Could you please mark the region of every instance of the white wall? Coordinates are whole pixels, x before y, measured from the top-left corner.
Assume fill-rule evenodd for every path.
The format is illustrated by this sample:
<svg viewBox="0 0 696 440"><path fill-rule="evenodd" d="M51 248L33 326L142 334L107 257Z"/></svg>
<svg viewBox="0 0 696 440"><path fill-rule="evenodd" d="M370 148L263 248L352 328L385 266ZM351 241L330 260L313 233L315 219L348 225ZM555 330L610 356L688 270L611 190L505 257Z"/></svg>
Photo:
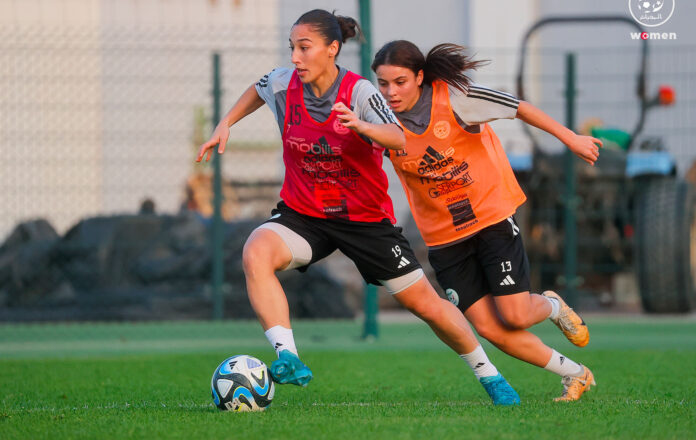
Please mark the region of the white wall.
<svg viewBox="0 0 696 440"><path fill-rule="evenodd" d="M193 117L195 107L210 108L210 51L223 50L224 109L229 108L245 87L277 65L288 65L287 36L292 23L305 11L318 7L359 18L358 1L310 0L5 0L0 1L0 72L11 81L0 82L0 205L6 210L0 221L0 237L21 219L45 215L62 231L82 216L135 210L142 197L151 196L162 211L175 211L181 199L180 191L186 176L191 172ZM470 46L476 57L493 61L474 75L476 82L514 93L518 46L524 32L540 15L613 13L629 17L626 0L439 0L423 1L372 0L374 50L392 39L410 39L426 51L439 42L453 42ZM635 117L635 105L616 103L619 96L630 96L633 85L617 76L636 65L630 54L637 46L624 28L596 27L563 27L540 33L531 53L529 75L544 74L543 87L531 90L527 97L562 121L562 56L547 53L548 47L576 50L583 53L578 60L580 76L580 120L596 113L618 126L628 126ZM666 146L677 155L682 173L696 157L692 143L696 89L692 87L696 62L694 51L680 51L679 47L696 44L693 30L694 10L687 1L679 0L673 17L660 29L678 33L678 42L651 42L650 88L669 82L676 88L677 106L656 110L649 117L645 133L664 137ZM270 112L263 109L234 128L232 141L279 146L279 136ZM226 177L274 177L283 172L278 160L256 161L250 153L229 153L223 159ZM493 124L508 152L526 152L530 146L517 121L500 121ZM359 49L357 43L346 44L339 63L359 72ZM400 213L407 210L401 189L391 173L393 197ZM599 58L593 59L583 54L598 47Z"/></svg>
<svg viewBox="0 0 696 440"><path fill-rule="evenodd" d="M211 50L223 50L224 113L244 89L278 64L278 0L4 0L0 2L0 68L8 81L0 81L0 155L0 204L4 209L0 222L0 238L20 220L45 216L61 232L83 217L105 213L134 212L143 198L153 198L159 211L175 212L181 203L183 186L194 165L192 140L194 109L202 106L210 116ZM270 112L259 112L235 127L232 140L262 144L278 144L278 134ZM247 154L230 152L223 162L227 177L266 177L280 174L280 165L272 161L261 165Z"/></svg>
<svg viewBox="0 0 696 440"><path fill-rule="evenodd" d="M521 42L528 29L537 19L539 12L538 0L498 0L494 1L471 0L471 46L477 58L490 60L490 64L481 69L473 75L475 81L494 89L517 95L515 77L517 72L519 59L518 55ZM528 153L532 145L522 131L520 121L501 120L491 123L506 151L516 153ZM529 93L533 98L538 92L532 88ZM531 58L532 74L535 68L535 61Z"/></svg>

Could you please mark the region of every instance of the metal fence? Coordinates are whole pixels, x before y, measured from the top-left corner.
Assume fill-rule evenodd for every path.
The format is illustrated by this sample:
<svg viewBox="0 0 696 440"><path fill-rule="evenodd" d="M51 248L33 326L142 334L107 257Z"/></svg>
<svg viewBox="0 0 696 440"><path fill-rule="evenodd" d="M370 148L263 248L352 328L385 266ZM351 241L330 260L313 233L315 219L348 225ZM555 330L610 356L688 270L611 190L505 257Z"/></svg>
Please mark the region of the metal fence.
<svg viewBox="0 0 696 440"><path fill-rule="evenodd" d="M577 258L575 286L580 292L578 301L582 308L616 307L641 310L640 292L645 307L646 289L646 277L659 278L658 272L681 271L680 283L664 283L664 296L679 295L694 297L695 257L679 257L677 262L661 258L659 249L650 249L649 262L645 260L647 242L655 238L643 236L647 228L641 226L639 210L648 202L644 197L655 197L656 185L665 185L653 179L632 177L627 174L627 156L612 139L604 139L606 144L597 167L591 168L576 159L577 185L571 197L565 194L565 175L569 170L559 154L566 149L557 139L537 129L531 129L531 134L539 148L531 171L519 173L530 200L517 214L528 226L525 238L532 265L534 290L552 288L568 292L568 246L577 241ZM569 54L573 54L575 65L573 117L576 131L591 135L590 127L600 127L609 132L630 134L639 121L641 104L637 95L640 69L640 42L620 47L564 48L547 47L531 49L524 78L525 98L566 125L568 116L566 60ZM676 189L685 179L696 185L696 150L690 145L695 131L692 123L696 101L693 80L696 67L696 46L662 46L649 48L647 67L647 96L656 98L659 86L668 85L674 89L677 101L672 105L652 108L648 111L643 130L632 142L630 152L663 151L674 160L677 176L670 179ZM672 255L689 254L689 242L696 239L680 222L696 225L690 213L694 201L688 199L672 214L660 203L650 207L650 218L664 218L664 224L678 232L682 244L674 244L663 252ZM478 56L504 63L509 69L504 73L479 72L477 80L502 89L514 84L519 50L482 49ZM493 124L510 156L528 156L532 143L529 136L523 133L519 122L498 121ZM564 209L572 204L573 224L577 224L577 231L569 236ZM670 311L686 310L692 307L675 303Z"/></svg>
<svg viewBox="0 0 696 440"><path fill-rule="evenodd" d="M212 171L209 164L194 164L197 148L212 132L212 52L221 53L223 106L225 112L243 90L278 65L287 64L287 50L277 28L266 29L252 26L219 32L184 29L155 30L129 29L94 30L4 29L0 33L0 203L4 211L0 219L0 320L208 318L212 316L209 234L212 211ZM265 217L276 202L283 173L278 130L271 113L264 108L235 126L223 163L225 205L225 315L229 317L253 317L245 292L240 259L243 241L260 217ZM342 291L321 267L303 281ZM302 303L294 273L287 276L291 291L297 292L297 314L311 316L312 305ZM356 65L357 45L348 45L341 58ZM350 307L338 315L352 316Z"/></svg>
<svg viewBox="0 0 696 440"><path fill-rule="evenodd" d="M208 287L210 260L208 240L212 193L210 166L193 164L196 148L211 133L212 52L219 52L222 60L222 111L229 109L242 91L276 66L288 64L284 29L249 27L223 31L110 29L106 30L0 29L0 207L0 235L6 239L0 255L0 320L77 318L82 319L133 319L211 316L212 301ZM245 295L239 259L245 234L275 205L283 173L278 130L270 112L263 108L234 127L229 147L223 158L225 240L226 314L252 317ZM680 46L662 50L651 57L650 85L670 83L677 92L677 105L655 111L646 124L645 135L662 137L665 147L676 156L680 175L685 173L696 154L689 141L694 136L693 111L696 101L692 78L696 71L696 47ZM625 127L634 116L635 108L631 47L578 52L578 121L597 116L612 126ZM532 102L562 121L562 48L538 49L529 77ZM475 75L477 82L512 92L517 49L478 49L479 58L491 58L493 64ZM516 121L499 121L493 125L509 152L526 153L530 145ZM316 271L317 289L348 283L358 275L342 266L335 278L330 276L331 264ZM352 42L343 49L339 63L359 71L359 46ZM591 68L599 60L611 59L612 70ZM541 144L559 150L558 142L544 137ZM351 310L360 309L360 300L347 298ZM358 293L362 286L358 277L351 290ZM40 217L44 222L17 225ZM36 307L49 307L37 314Z"/></svg>

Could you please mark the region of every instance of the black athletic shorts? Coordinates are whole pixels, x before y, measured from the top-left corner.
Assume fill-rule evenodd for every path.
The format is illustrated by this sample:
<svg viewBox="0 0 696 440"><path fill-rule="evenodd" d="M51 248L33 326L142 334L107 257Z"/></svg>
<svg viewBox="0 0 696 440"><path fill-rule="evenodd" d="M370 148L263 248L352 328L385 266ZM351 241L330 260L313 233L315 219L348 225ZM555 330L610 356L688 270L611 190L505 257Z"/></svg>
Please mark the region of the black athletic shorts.
<svg viewBox="0 0 696 440"><path fill-rule="evenodd" d="M326 257L337 249L353 261L366 282L378 285L382 284L377 280L390 280L408 274L421 267L408 242L402 234L402 228L392 225L388 219L378 222L359 222L340 219L325 219L308 216L297 212L281 201L272 212L272 217L266 222L274 222L285 226L301 236L310 244L312 251L312 258L308 265L298 268L301 271L306 271L309 265Z"/></svg>
<svg viewBox="0 0 696 440"><path fill-rule="evenodd" d="M448 299L464 311L487 294L498 296L514 294L530 290L529 273L529 263L518 227L512 216L501 222L483 229L472 237L450 246L429 250L429 260L436 273L437 281L447 295Z"/></svg>

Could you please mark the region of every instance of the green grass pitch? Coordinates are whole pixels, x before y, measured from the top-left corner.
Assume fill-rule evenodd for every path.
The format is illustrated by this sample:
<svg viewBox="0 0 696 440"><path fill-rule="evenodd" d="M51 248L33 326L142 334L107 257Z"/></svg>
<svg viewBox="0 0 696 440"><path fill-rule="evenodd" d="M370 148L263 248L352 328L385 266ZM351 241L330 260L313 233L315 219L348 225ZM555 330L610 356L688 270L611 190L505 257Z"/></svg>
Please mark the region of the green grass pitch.
<svg viewBox="0 0 696 440"><path fill-rule="evenodd" d="M307 388L278 386L272 407L264 413L232 413L219 411L213 406L209 389L210 376L219 362L233 354L251 354L269 363L274 357L258 324L249 322L126 324L25 325L0 325L0 439L162 438L205 439L229 438L274 439L350 439L375 438L398 439L487 439L694 438L696 434L696 322L693 318L588 318L592 339L587 348L575 348L549 323L534 327L534 332L559 351L591 367L598 383L580 402L558 404L551 401L562 390L558 376L515 360L484 343L491 358L521 396L522 406L511 408L494 407L466 365L421 323L381 324L379 341L368 343L359 340L360 324L355 322L297 322L294 327L300 353L316 376Z"/></svg>

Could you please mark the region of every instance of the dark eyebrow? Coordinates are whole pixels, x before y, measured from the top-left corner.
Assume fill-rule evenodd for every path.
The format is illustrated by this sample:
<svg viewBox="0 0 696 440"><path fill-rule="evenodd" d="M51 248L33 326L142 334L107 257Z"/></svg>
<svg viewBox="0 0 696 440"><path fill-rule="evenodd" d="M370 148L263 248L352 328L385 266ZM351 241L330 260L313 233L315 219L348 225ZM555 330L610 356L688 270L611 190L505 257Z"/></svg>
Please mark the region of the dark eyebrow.
<svg viewBox="0 0 696 440"><path fill-rule="evenodd" d="M394 79L393 81L402 80L406 79L405 75L401 75L403 76L400 76ZM387 81L386 79L378 78L379 81Z"/></svg>
<svg viewBox="0 0 696 440"><path fill-rule="evenodd" d="M311 42L313 41L309 38L300 38L300 39L296 41L298 42L305 41ZM290 39L289 40L289 41L292 45L292 40Z"/></svg>

